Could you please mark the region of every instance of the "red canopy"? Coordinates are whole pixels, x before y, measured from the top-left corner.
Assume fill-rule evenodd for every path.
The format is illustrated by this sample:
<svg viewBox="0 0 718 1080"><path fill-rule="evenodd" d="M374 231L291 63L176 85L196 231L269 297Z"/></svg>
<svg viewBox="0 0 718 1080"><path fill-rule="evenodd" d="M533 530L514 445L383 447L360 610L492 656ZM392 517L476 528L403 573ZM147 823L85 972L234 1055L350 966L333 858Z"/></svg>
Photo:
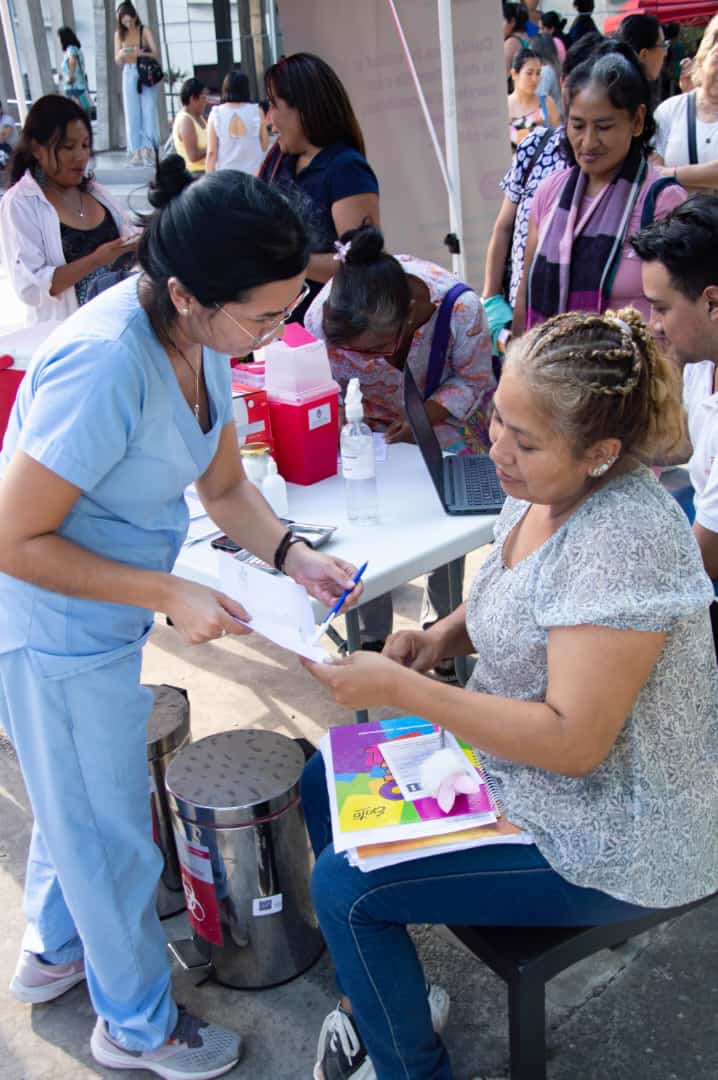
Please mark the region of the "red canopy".
<svg viewBox="0 0 718 1080"><path fill-rule="evenodd" d="M604 24L604 33L613 32L626 16L632 14L653 14L664 23L677 22L689 25L701 25L707 23L718 11L716 0L627 0L615 14L606 17Z"/></svg>

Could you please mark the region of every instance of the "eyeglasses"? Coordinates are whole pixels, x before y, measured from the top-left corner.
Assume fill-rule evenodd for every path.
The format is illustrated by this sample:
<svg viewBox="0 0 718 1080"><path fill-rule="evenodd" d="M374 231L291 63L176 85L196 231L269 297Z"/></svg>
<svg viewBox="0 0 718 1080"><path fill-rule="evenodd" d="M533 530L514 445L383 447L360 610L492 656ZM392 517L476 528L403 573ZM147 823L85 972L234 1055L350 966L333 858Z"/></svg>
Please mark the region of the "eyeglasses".
<svg viewBox="0 0 718 1080"><path fill-rule="evenodd" d="M303 302L310 293L310 285L305 281L297 297L283 311L280 317L274 321L262 334L253 336L251 332L229 313L223 305L215 304L216 309L221 312L251 339L251 349L258 348L271 339L276 332L291 316ZM258 323L265 320L257 319Z"/></svg>
<svg viewBox="0 0 718 1080"><path fill-rule="evenodd" d="M393 343L389 347L383 346L368 348L359 348L350 343L343 347L357 355L372 358L383 358L388 359L394 356L398 350L400 346L406 330L406 319L400 324L397 335Z"/></svg>

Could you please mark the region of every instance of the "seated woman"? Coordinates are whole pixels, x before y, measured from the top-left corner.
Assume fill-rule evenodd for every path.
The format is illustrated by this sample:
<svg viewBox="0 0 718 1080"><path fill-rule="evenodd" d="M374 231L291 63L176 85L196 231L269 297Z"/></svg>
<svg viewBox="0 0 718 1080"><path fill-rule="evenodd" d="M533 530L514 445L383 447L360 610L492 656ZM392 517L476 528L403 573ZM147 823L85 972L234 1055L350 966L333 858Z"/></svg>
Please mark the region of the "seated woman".
<svg viewBox="0 0 718 1080"><path fill-rule="evenodd" d="M267 120L278 137L258 172L261 179L277 184L298 211L309 233L313 251L307 273L310 294L292 318L301 322L310 303L335 271L334 244L340 235L368 219L379 226L379 189L376 177L365 157L364 138L345 88L332 68L320 58L308 53L297 53L284 58L267 70L265 81L270 107Z"/></svg>
<svg viewBox="0 0 718 1080"><path fill-rule="evenodd" d="M388 443L414 440L403 410L403 370L408 365L422 394L430 390L426 406L441 446L455 451L488 449L488 415L495 386L486 316L477 295L469 290L457 298L452 309L449 338L442 368L429 386L430 356L440 303L457 282L453 274L433 264L409 255L392 256L384 250L383 234L370 224L344 233L338 247L337 272L312 303L304 319L307 330L327 343L332 373L344 393L351 378L358 376L364 400L365 418L374 431L385 432ZM380 648L391 629L392 615L391 597L390 593L359 608L363 644ZM421 616L424 626L449 612L448 572L444 566L430 573Z"/></svg>
<svg viewBox="0 0 718 1080"><path fill-rule="evenodd" d="M512 64L514 88L508 99L509 121L509 132L512 149L516 150L522 140L536 128L545 126L554 127L561 123L558 107L553 99L538 92L542 69L541 59L531 48L518 50Z"/></svg>
<svg viewBox="0 0 718 1080"><path fill-rule="evenodd" d="M10 166L10 187L0 203L0 246L12 287L27 308L26 322L61 321L84 303L95 280L123 256L130 261L136 241L119 208L104 189L85 174L92 154L92 132L87 112L73 100L59 95L48 95L36 101L29 112Z"/></svg>
<svg viewBox="0 0 718 1080"><path fill-rule="evenodd" d="M486 768L497 781L508 820L529 834L530 843L476 847L363 873L334 852L322 757L315 754L305 769L301 796L316 857L312 894L344 998L325 1023L315 1076L365 1077L368 1056L379 1080L451 1080L448 1054L432 1025L423 974L406 923L570 926L611 922L705 897L718 887L718 683L708 610L713 594L686 516L640 459L679 441L683 427L677 374L634 309L613 315L569 314L559 316L511 344L495 400L491 453L508 498L495 527L496 543L475 578L465 605L427 632L407 631L390 637L383 656L360 653L331 665L304 664L344 707L392 706L397 715L422 715L479 748ZM444 686L421 675L446 652L478 653L467 689Z"/></svg>
<svg viewBox="0 0 718 1080"><path fill-rule="evenodd" d="M624 43L606 42L572 72L564 88L567 113L565 156L570 168L547 177L538 187L530 210L523 279L516 296L513 327L515 335L554 315L571 310L605 311L608 306L635 306L647 320L651 308L643 293L640 263L629 241L644 223L663 217L687 197L682 188L672 183L668 187L647 160L655 128L650 106L651 90L634 51Z"/></svg>
<svg viewBox="0 0 718 1080"><path fill-rule="evenodd" d="M174 119L172 133L174 148L178 155L183 158L187 170L193 174L202 174L205 170L208 141L208 127L204 114L208 98L208 89L205 83L194 77L184 81L180 90L180 98L182 107Z"/></svg>

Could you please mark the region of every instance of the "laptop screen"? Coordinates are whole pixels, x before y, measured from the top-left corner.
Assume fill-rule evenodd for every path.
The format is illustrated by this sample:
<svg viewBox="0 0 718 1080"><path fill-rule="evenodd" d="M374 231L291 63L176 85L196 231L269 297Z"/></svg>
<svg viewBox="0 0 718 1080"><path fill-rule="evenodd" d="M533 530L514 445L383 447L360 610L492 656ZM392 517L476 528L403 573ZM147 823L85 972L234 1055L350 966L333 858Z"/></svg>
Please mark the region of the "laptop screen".
<svg viewBox="0 0 718 1080"><path fill-rule="evenodd" d="M440 445L426 411L425 404L408 365L404 370L404 402L407 419L439 495L444 500L443 456Z"/></svg>

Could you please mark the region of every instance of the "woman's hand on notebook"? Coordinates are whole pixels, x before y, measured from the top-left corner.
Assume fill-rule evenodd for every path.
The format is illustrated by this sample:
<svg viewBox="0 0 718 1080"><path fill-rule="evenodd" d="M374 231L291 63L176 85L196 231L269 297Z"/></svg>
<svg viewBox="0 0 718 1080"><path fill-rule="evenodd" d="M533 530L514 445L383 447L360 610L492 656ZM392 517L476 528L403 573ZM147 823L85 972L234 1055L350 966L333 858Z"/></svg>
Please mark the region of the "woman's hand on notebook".
<svg viewBox="0 0 718 1080"><path fill-rule="evenodd" d="M410 443L414 443L414 437L407 419L400 419L393 422L385 431L385 440L388 444L401 442Z"/></svg>

